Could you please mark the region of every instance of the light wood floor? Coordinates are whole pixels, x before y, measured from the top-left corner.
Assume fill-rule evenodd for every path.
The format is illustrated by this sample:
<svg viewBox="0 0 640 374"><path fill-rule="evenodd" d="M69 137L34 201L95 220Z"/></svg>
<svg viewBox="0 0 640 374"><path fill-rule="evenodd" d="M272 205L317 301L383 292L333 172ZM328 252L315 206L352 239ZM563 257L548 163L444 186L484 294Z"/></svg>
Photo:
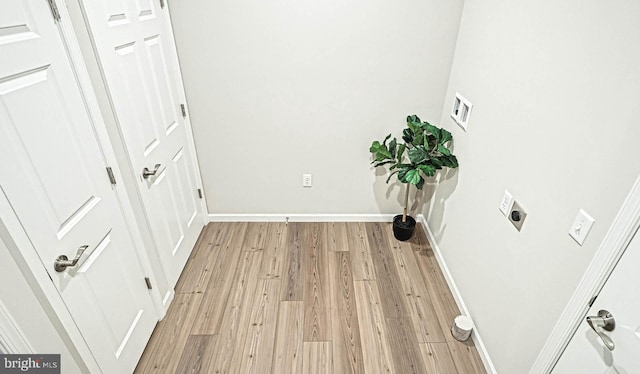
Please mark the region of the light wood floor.
<svg viewBox="0 0 640 374"><path fill-rule="evenodd" d="M472 341L459 343L451 337L450 327L454 318L459 312L420 226L410 242L397 242L388 223L212 223L206 227L176 287L176 295L166 317L157 326L136 369L136 373L398 373L458 373L463 374L486 373Z"/></svg>

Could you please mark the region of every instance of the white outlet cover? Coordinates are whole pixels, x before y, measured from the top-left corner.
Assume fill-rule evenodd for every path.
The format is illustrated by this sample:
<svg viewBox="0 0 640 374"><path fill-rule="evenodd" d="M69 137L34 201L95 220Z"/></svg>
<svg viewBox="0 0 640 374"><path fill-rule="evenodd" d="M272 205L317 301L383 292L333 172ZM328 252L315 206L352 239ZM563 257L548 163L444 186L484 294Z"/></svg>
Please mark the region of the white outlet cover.
<svg viewBox="0 0 640 374"><path fill-rule="evenodd" d="M312 187L312 174L303 174L302 186L305 187Z"/></svg>
<svg viewBox="0 0 640 374"><path fill-rule="evenodd" d="M586 211L580 209L569 231L569 235L581 246L582 246L595 221Z"/></svg>
<svg viewBox="0 0 640 374"><path fill-rule="evenodd" d="M509 191L505 190L504 193L503 197L499 206L500 213L501 211L504 216L507 216L511 210L514 202L514 200L513 196Z"/></svg>

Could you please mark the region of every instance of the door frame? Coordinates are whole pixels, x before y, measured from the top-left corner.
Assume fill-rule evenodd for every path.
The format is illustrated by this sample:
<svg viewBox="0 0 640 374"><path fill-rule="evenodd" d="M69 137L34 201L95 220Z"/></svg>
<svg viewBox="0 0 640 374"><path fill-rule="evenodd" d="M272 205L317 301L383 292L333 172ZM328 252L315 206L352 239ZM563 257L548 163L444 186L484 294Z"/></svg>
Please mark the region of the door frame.
<svg viewBox="0 0 640 374"><path fill-rule="evenodd" d="M598 295L624 253L628 245L640 227L640 177L638 177L626 198L581 280L533 365L529 373L534 374L551 372L588 312L591 299Z"/></svg>
<svg viewBox="0 0 640 374"><path fill-rule="evenodd" d="M67 307L48 274L45 266L52 266L52 263L43 263L6 196L0 187L0 239L6 246L10 254L61 338L66 344L77 365L85 372L102 372ZM51 22L55 23L73 69L78 87L82 95L89 119L107 165L111 167L117 181L125 180L107 132L107 128L81 51L79 41L73 27L72 20L64 0L59 0L57 8L61 18L56 22L52 16ZM112 187L121 210L128 232L134 244L135 252L143 274L148 276L153 285L157 277L148 255L142 233L138 227L132 204L132 200L123 186L118 184ZM149 291L158 321L164 314L165 310L161 308L162 298L158 290L154 288ZM3 329L15 328L5 320L0 319ZM105 169L105 181L109 177ZM29 339L34 337L24 337Z"/></svg>
<svg viewBox="0 0 640 374"><path fill-rule="evenodd" d="M152 234L151 224L144 205L144 201L138 181L139 171L134 169L132 161L129 155L110 94L102 75L102 70L97 51L94 49L90 29L85 20L85 13L83 2L88 0L58 0L65 2L77 37L84 62L88 69L94 94L97 98L97 104L102 114L110 143L122 172L123 184L130 198L131 205L133 209L134 224L139 227L152 268L159 281L158 288L162 289L160 298L157 304L157 308L162 319L175 295L174 284L167 285L169 279L166 274ZM170 60L176 67L175 75L176 84L180 101L185 104L187 114L184 120L188 151L192 157L190 166L194 171L197 185L204 191L198 157L196 151L193 131L190 119L188 106L171 23L168 3L163 8L157 7L163 13L159 16L167 18L168 35L173 46ZM204 194L199 203L199 209L202 213L202 219L203 227L208 221L208 210Z"/></svg>

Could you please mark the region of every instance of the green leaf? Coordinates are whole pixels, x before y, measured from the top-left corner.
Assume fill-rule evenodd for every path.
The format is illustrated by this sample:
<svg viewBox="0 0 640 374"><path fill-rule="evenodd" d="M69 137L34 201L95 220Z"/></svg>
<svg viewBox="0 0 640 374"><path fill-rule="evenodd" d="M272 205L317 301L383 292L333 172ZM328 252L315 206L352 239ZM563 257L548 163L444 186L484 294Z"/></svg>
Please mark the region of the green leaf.
<svg viewBox="0 0 640 374"><path fill-rule="evenodd" d="M386 148L388 147L384 144L380 144L380 142L378 141L374 141L371 146L369 150L371 152L375 154L375 160L378 161L382 161L388 159L393 159L396 157L391 155L391 152Z"/></svg>
<svg viewBox="0 0 640 374"><path fill-rule="evenodd" d="M390 152L385 148L380 148L376 153L376 161L382 161L388 159L393 159L393 158Z"/></svg>
<svg viewBox="0 0 640 374"><path fill-rule="evenodd" d="M426 160L429 156L428 152L426 151L424 147L420 146L418 146L418 147L410 149L408 152L409 158L412 163L418 164Z"/></svg>
<svg viewBox="0 0 640 374"><path fill-rule="evenodd" d="M433 165L437 170L442 169L442 168L444 165L442 161L441 161L439 157L431 157L429 161L431 165Z"/></svg>
<svg viewBox="0 0 640 374"><path fill-rule="evenodd" d="M430 153L433 152L434 149L437 145L437 141L436 141L434 136L430 134L428 135L427 136L427 141L424 145L425 149Z"/></svg>
<svg viewBox="0 0 640 374"><path fill-rule="evenodd" d="M450 155L449 157L453 166L450 167L454 168L457 168L459 166L457 158L455 155Z"/></svg>
<svg viewBox="0 0 640 374"><path fill-rule="evenodd" d="M417 135L418 132L421 131L420 123L412 122L408 122L407 125L411 131L414 135Z"/></svg>
<svg viewBox="0 0 640 374"><path fill-rule="evenodd" d="M424 140L423 131L420 127L419 131L415 132L413 138L412 144L416 146L419 146L424 144Z"/></svg>
<svg viewBox="0 0 640 374"><path fill-rule="evenodd" d="M412 170L409 165L409 167L404 167L398 170L398 180L403 183L408 183L408 182L406 178L408 172Z"/></svg>
<svg viewBox="0 0 640 374"><path fill-rule="evenodd" d="M419 183L418 181L418 185L417 183L416 186L420 191L423 187L425 182L424 178L421 177Z"/></svg>
<svg viewBox="0 0 640 374"><path fill-rule="evenodd" d="M452 155L448 155L450 156L444 156L440 157L440 158L445 166L452 168L456 168L459 166L458 163L456 156Z"/></svg>
<svg viewBox="0 0 640 374"><path fill-rule="evenodd" d="M425 126L426 131L433 135L436 139L439 143L440 142L441 136L441 132L439 128L435 126L425 123L424 128Z"/></svg>
<svg viewBox="0 0 640 374"><path fill-rule="evenodd" d="M381 144L380 145L379 141L374 141L371 146L369 150L372 153L376 153L379 148L380 148Z"/></svg>
<svg viewBox="0 0 640 374"><path fill-rule="evenodd" d="M442 128L440 129L441 135L440 144L444 144L449 141L452 140L452 134L448 131Z"/></svg>
<svg viewBox="0 0 640 374"><path fill-rule="evenodd" d="M438 148L437 148L440 153L446 156L452 155L451 154L451 152L446 147L441 144L438 144Z"/></svg>
<svg viewBox="0 0 640 374"><path fill-rule="evenodd" d="M387 139L388 140L391 136L391 134L388 134L385 138L383 142L383 145L386 146Z"/></svg>
<svg viewBox="0 0 640 374"><path fill-rule="evenodd" d="M389 151L393 159L397 158L396 157L396 153L397 141L395 137L394 139L390 141L389 146Z"/></svg>
<svg viewBox="0 0 640 374"><path fill-rule="evenodd" d="M407 120L406 118L407 123L412 122L416 123L420 123L421 122L420 118L417 115L413 114L415 115L411 115L407 116Z"/></svg>
<svg viewBox="0 0 640 374"><path fill-rule="evenodd" d="M403 140L407 143L412 143L413 139L413 132L408 128L407 128L403 130Z"/></svg>
<svg viewBox="0 0 640 374"><path fill-rule="evenodd" d="M412 169L408 171L407 172L405 178L407 182L416 185L422 180L422 178L419 173L420 172L416 169Z"/></svg>
<svg viewBox="0 0 640 374"><path fill-rule="evenodd" d="M397 160L400 164L402 162L402 158L406 148L406 146L405 144L401 144L398 148L397 155Z"/></svg>
<svg viewBox="0 0 640 374"><path fill-rule="evenodd" d="M430 165L419 165L418 168L421 171L426 175L429 177L431 177L435 175L436 169L434 166Z"/></svg>

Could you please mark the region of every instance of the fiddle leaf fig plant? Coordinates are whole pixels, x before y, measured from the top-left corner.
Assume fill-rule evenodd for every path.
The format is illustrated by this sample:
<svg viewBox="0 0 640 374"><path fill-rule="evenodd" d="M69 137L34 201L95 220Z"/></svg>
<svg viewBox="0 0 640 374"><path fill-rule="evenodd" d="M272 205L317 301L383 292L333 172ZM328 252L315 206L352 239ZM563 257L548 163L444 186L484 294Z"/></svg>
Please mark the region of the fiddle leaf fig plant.
<svg viewBox="0 0 640 374"><path fill-rule="evenodd" d="M437 170L445 168L458 168L458 160L452 153L449 146L453 138L450 132L420 119L417 115L411 115L406 118L407 126L403 131L401 144L395 137L391 140L391 134L387 135L383 141L374 141L369 149L375 159L370 163L377 167L387 166L390 174L386 180L387 184L395 174L401 183L407 184L405 194L402 222L407 222L407 214L409 190L410 185L414 185L419 189L423 189L425 178L434 176Z"/></svg>

